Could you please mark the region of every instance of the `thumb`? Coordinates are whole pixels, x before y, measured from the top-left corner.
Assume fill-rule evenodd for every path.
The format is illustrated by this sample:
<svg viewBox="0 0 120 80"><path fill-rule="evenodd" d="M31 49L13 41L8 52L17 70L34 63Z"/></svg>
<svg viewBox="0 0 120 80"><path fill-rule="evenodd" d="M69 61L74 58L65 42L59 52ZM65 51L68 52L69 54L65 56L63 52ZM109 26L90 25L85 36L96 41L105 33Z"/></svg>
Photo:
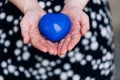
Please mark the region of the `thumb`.
<svg viewBox="0 0 120 80"><path fill-rule="evenodd" d="M21 32L23 39L24 44L27 44L30 40L30 33L29 35L30 26L24 19L24 17L20 24Z"/></svg>
<svg viewBox="0 0 120 80"><path fill-rule="evenodd" d="M88 15L83 12L83 15L81 17L81 22L80 20L82 28L81 29L81 34L84 35L85 35L90 28L89 18Z"/></svg>

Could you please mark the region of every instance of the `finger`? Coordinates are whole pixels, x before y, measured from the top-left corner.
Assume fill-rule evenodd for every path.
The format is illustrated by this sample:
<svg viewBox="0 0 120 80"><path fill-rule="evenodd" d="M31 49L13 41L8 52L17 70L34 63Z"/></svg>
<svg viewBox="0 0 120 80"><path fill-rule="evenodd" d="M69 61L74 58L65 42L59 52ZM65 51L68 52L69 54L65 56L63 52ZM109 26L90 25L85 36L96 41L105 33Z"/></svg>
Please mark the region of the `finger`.
<svg viewBox="0 0 120 80"><path fill-rule="evenodd" d="M31 42L34 47L46 53L47 51L47 47L43 44L43 40L37 41L39 40L31 39Z"/></svg>
<svg viewBox="0 0 120 80"><path fill-rule="evenodd" d="M81 34L84 35L85 35L87 31L88 31L90 27L89 18L84 12L83 15L81 18L81 26L82 26L81 30Z"/></svg>
<svg viewBox="0 0 120 80"><path fill-rule="evenodd" d="M63 44L65 39L62 39L58 45L58 55L62 54L61 53L61 48Z"/></svg>
<svg viewBox="0 0 120 80"><path fill-rule="evenodd" d="M20 24L21 32L23 39L24 43L26 44L30 41L30 37L29 30L30 25L27 25L29 24L25 21L23 20L25 19L23 19Z"/></svg>
<svg viewBox="0 0 120 80"><path fill-rule="evenodd" d="M46 45L48 49L48 52L53 55L56 55L57 53L57 49L54 43L48 40L47 41L47 45Z"/></svg>
<svg viewBox="0 0 120 80"><path fill-rule="evenodd" d="M81 33L74 33L76 34L73 33L71 37L71 41L69 43L68 47L68 51L72 50L79 41L81 37L80 34Z"/></svg>
<svg viewBox="0 0 120 80"><path fill-rule="evenodd" d="M70 35L66 37L61 48L61 55L63 55L67 52L67 48L69 43L71 39L71 36Z"/></svg>
<svg viewBox="0 0 120 80"><path fill-rule="evenodd" d="M58 42L55 43L56 51L56 56L58 54L58 50L57 52L58 46Z"/></svg>

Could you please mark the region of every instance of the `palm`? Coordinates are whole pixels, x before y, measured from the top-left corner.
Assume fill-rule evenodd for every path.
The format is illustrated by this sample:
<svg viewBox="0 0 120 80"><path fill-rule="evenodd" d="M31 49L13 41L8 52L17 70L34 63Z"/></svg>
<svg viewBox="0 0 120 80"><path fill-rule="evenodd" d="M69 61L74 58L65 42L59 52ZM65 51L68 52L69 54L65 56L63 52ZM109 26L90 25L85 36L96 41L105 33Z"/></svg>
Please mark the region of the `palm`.
<svg viewBox="0 0 120 80"><path fill-rule="evenodd" d="M69 16L71 20L72 24L72 26L71 30L67 36L62 40L61 41L59 44L58 49L58 53L59 55L64 54L68 51L67 50L69 51L74 48L76 44L80 41L81 36L84 35L89 28L89 22L88 17L83 11L78 9L79 8L73 8L71 9L70 7L69 9L65 9L61 12ZM87 19L85 20L82 19Z"/></svg>
<svg viewBox="0 0 120 80"><path fill-rule="evenodd" d="M22 34L24 39L25 34L28 34L28 35L26 35L26 38L24 42L27 43L30 41L34 47L44 52L48 52L52 54L54 53L57 53L57 50L55 45L57 44L53 43L48 40L47 40L42 36L39 31L38 24L39 24L39 21L42 16L46 13L44 11L42 15L40 15L42 13L39 10L32 10L26 13L25 16L23 18L22 22L21 22L21 30L22 30ZM25 33L25 30L26 30L26 32L28 31L28 33ZM24 26L24 25L26 25Z"/></svg>

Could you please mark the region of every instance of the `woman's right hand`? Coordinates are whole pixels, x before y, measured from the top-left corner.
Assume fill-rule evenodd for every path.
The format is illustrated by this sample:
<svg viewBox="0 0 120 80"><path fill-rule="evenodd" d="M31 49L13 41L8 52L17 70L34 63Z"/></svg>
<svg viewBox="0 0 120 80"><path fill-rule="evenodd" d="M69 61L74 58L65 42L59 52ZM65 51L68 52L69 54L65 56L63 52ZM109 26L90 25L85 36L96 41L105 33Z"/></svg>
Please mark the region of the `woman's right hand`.
<svg viewBox="0 0 120 80"><path fill-rule="evenodd" d="M40 20L42 16L46 14L47 13L40 8L31 8L33 9L29 9L28 12L27 10L21 22L20 23L21 32L23 39L24 43L27 44L28 42L32 42L31 43L33 46L41 51L45 52L49 52L50 54L55 55L57 54L57 43L54 43L50 41L45 39L41 34L38 27L39 21Z"/></svg>

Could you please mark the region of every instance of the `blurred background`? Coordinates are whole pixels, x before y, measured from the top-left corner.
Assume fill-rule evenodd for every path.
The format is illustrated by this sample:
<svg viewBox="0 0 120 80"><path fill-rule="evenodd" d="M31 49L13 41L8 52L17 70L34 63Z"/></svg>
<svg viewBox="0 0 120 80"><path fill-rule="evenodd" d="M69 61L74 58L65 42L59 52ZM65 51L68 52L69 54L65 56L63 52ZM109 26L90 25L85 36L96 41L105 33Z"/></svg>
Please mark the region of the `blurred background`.
<svg viewBox="0 0 120 80"><path fill-rule="evenodd" d="M116 68L115 73L115 80L120 80L120 0L108 0L110 1L110 5L112 14L112 23L114 31L114 39L116 51L115 54L115 64Z"/></svg>

